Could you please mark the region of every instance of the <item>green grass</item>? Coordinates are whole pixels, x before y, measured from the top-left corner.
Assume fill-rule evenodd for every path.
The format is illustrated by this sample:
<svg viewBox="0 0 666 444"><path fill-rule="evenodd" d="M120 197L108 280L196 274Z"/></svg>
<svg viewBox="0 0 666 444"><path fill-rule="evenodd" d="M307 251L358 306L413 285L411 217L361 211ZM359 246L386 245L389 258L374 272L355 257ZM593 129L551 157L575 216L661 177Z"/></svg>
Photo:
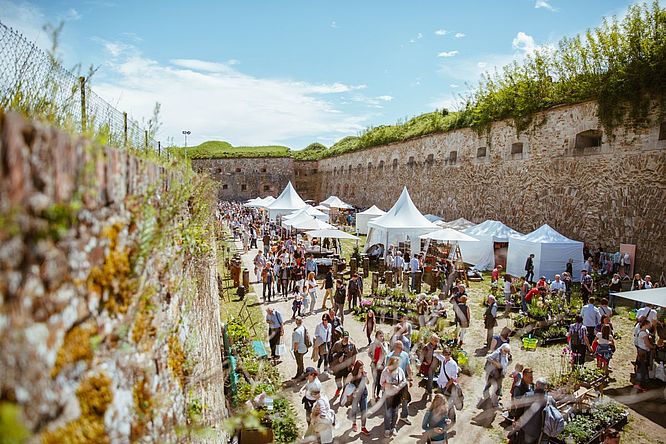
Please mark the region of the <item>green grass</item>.
<svg viewBox="0 0 666 444"><path fill-rule="evenodd" d="M189 147L185 149L179 148L175 148L175 150L184 151L187 157L195 159L214 158L233 158L256 157L290 157L290 148L283 146L245 146L235 147L225 141L207 141L197 146Z"/></svg>

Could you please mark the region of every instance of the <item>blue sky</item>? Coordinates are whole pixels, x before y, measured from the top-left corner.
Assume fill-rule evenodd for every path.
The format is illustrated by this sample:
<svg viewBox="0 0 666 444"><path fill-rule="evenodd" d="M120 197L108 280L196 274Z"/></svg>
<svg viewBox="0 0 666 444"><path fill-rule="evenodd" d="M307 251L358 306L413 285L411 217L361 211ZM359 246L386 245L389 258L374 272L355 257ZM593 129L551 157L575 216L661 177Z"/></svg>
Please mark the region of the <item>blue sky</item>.
<svg viewBox="0 0 666 444"><path fill-rule="evenodd" d="M298 149L316 140L328 146L344 136L357 134L366 127L393 123L440 107L455 109L459 96L478 82L481 73L520 58L540 46L556 43L561 37L574 35L599 24L604 16L622 15L631 1L615 0L565 0L423 1L416 2L380 1L193 1L183 2L100 0L76 1L58 0L25 2L0 0L0 20L24 33L30 39L47 48L49 43L40 26L65 20L60 49L68 67L77 63L99 67L93 79L93 89L108 101L138 119L150 117L155 102L161 102L163 126L157 138L182 145L181 130L191 130L189 145L212 139L228 141L235 145L283 144Z"/></svg>

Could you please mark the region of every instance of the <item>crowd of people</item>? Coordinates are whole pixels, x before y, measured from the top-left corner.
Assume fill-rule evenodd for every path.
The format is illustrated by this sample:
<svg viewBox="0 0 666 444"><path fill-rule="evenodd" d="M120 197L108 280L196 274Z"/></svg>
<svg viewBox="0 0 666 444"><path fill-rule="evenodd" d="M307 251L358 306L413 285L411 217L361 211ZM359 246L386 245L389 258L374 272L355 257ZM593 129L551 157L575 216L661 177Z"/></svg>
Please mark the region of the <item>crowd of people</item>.
<svg viewBox="0 0 666 444"><path fill-rule="evenodd" d="M221 213L226 215L228 224L247 252L252 255L256 281L261 284L263 301L267 304L276 299L291 301L291 319L295 327L289 339L285 333L285 318L272 304L266 307L271 359L277 364L286 357L278 354L278 346L283 341L287 342L296 363L295 383L303 383L300 391L308 425L306 436L324 443L332 443L336 432L336 402L348 409L352 432L371 435L366 423L374 412L383 411L383 432L386 439L396 435L398 423L411 424L409 407L415 378L421 377L428 405L421 426L431 443L445 443L456 420L456 410L462 409L464 396L460 381L462 374L450 348L434 333L424 343L412 344L413 327L403 313L389 338L379 329L373 311L368 312L362 328L368 342L364 347L357 343L345 326L345 316L359 303L364 292L362 278L353 273L347 282L335 277L329 269L320 280L317 262L306 254L305 244L294 237L282 235L278 225L263 220L256 211L234 204L226 204ZM483 409L507 409L513 421L513 435L520 435L521 443L536 443L544 433L544 410L554 404L548 393L548 382L544 377L534 378L533 369L517 364L510 370L512 355L508 327L496 332L500 315L495 297L489 294L481 321L486 331L485 384L476 407ZM612 321L613 311L606 298L596 301L590 273L584 270L581 277L584 306L567 332L575 365L584 365L588 353L592 353L599 367L608 370L615 348ZM453 310L456 329L455 346L462 347L472 320L465 284L448 284L435 298L420 294L417 303L419 329L444 316L448 305ZM642 390L658 333L663 345L664 331L653 307L643 307L639 312L635 336L637 373L636 390ZM526 264L526 275L520 278L521 308L526 312L531 299L557 293L570 302L572 282L570 270L566 270L549 283L543 277L532 283L530 256ZM389 247L387 262L398 283L411 278L411 287L415 288L415 272L423 269L423 258L419 255L410 256ZM504 293L511 292L512 280L497 266L490 275L495 282L504 281ZM312 335L303 324L304 317L322 313ZM335 379L335 392L326 394L320 378L324 375ZM511 389L503 404L502 384L506 377L511 377ZM453 270L444 262L441 267L447 278ZM304 364L309 353L311 365Z"/></svg>

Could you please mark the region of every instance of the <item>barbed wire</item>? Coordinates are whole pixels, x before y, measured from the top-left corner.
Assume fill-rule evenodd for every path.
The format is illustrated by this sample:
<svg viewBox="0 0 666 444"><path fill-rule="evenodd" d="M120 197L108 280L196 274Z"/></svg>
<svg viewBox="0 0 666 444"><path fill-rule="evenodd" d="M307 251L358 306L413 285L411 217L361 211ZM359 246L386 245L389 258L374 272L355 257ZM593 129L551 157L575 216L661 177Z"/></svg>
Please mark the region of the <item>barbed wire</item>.
<svg viewBox="0 0 666 444"><path fill-rule="evenodd" d="M152 149L157 150L159 145L149 133L135 120L128 118L127 114L115 108L93 91L85 77L77 75L63 67L61 63L50 54L29 41L19 32L0 22L0 106L6 109L19 110L30 116L44 117L59 126L83 133L91 133L96 135L107 144L118 147L133 147L137 149Z"/></svg>

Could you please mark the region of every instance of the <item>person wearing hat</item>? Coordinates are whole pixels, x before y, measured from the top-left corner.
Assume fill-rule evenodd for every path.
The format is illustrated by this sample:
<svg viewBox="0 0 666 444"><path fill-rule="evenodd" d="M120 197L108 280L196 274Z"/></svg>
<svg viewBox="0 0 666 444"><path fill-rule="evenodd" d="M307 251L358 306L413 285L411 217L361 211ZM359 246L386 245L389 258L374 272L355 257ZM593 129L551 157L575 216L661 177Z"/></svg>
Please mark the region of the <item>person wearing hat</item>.
<svg viewBox="0 0 666 444"><path fill-rule="evenodd" d="M319 374L317 370L312 367L307 367L305 370L306 381L300 390L299 393L303 395L302 401L306 412L306 419L309 425L310 424L311 418L311 414L313 406L316 401L316 397L312 394L315 390L320 392L322 388L322 384L318 377Z"/></svg>
<svg viewBox="0 0 666 444"><path fill-rule="evenodd" d="M523 443L528 444L534 444L539 443L542 437L542 435L544 439L548 437L543 435L543 411L548 404L555 404L554 399L546 393L548 383L546 379L542 378L538 378L535 382L534 394L530 397L530 403L518 420L514 422L513 426L514 430L522 430L523 434Z"/></svg>
<svg viewBox="0 0 666 444"><path fill-rule="evenodd" d="M337 388L336 390L335 397L339 396L342 389L344 379L350 372L356 359L357 353L357 347L351 342L348 331L343 331L341 339L334 344L332 348L330 366L331 370L334 374Z"/></svg>
<svg viewBox="0 0 666 444"><path fill-rule="evenodd" d="M310 417L310 423L305 435L306 440L311 439L317 439L323 444L329 444L333 442L333 426L335 414L331 408L328 398L321 393L321 387L312 387L311 394L315 401L313 405Z"/></svg>
<svg viewBox="0 0 666 444"><path fill-rule="evenodd" d="M297 372L293 379L301 379L304 374L304 364L303 359L308 350L305 341L305 327L303 324L303 319L298 315L295 319L296 326L292 336L292 340L293 350L297 366Z"/></svg>

